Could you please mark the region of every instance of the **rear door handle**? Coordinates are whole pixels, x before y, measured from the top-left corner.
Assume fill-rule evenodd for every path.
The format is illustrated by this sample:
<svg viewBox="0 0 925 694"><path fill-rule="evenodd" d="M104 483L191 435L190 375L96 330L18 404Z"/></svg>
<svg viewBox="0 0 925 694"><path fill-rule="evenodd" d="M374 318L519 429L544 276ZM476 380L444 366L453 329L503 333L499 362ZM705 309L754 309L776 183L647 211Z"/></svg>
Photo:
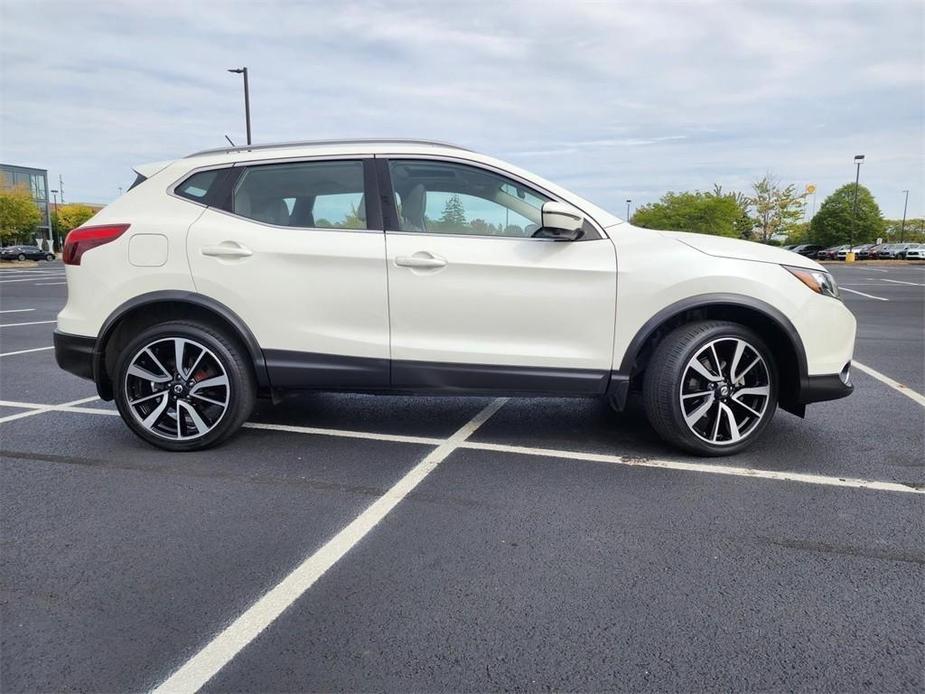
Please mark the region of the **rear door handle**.
<svg viewBox="0 0 925 694"><path fill-rule="evenodd" d="M212 246L206 246L201 249L201 254L205 256L239 258L251 256L253 253L250 249L243 245L232 241L227 241L220 244Z"/></svg>
<svg viewBox="0 0 925 694"><path fill-rule="evenodd" d="M412 256L400 256L395 258L395 264L398 266L421 269L436 268L445 267L448 262L444 259L425 252L421 252Z"/></svg>

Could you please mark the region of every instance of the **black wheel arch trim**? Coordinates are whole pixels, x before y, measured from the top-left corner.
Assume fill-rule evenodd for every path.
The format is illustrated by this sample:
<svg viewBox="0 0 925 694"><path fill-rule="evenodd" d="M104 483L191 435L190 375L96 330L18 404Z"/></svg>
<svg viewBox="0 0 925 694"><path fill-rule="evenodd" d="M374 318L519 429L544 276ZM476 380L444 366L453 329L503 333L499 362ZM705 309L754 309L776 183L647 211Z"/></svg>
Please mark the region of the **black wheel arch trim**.
<svg viewBox="0 0 925 694"><path fill-rule="evenodd" d="M258 387L263 388L269 387L265 357L255 337L246 324L236 313L220 302L208 296L191 291L179 290L161 290L136 296L117 307L104 322L98 334L93 355L93 379L97 386L98 392L103 399L112 399L112 391L111 380L105 370L105 352L108 342L119 323L127 314L144 306L169 302L182 303L212 312L231 326L246 348L253 364Z"/></svg>
<svg viewBox="0 0 925 694"><path fill-rule="evenodd" d="M661 326L673 319L686 312L702 308L724 307L749 309L763 315L782 331L790 343L797 358L797 369L796 380L797 388L801 389L806 382L808 370L806 354L802 339L790 320L780 310L761 300L749 296L730 293L711 293L688 297L664 307L643 324L630 342L623 356L618 373L630 376L636 370L638 358L643 347ZM801 393L794 393L792 402L783 399L780 404L781 408L802 415L801 409L798 404L804 402Z"/></svg>

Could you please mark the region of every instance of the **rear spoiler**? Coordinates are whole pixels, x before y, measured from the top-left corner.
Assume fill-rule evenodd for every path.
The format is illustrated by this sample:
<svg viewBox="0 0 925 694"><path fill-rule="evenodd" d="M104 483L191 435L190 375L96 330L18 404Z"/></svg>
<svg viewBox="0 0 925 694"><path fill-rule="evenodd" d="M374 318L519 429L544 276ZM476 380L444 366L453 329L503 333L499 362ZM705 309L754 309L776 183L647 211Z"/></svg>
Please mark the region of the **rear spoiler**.
<svg viewBox="0 0 925 694"><path fill-rule="evenodd" d="M141 164L133 167L133 171L136 173L136 177L132 184L129 186L128 190L131 190L152 176L164 169L172 163L172 161L164 161L145 164Z"/></svg>

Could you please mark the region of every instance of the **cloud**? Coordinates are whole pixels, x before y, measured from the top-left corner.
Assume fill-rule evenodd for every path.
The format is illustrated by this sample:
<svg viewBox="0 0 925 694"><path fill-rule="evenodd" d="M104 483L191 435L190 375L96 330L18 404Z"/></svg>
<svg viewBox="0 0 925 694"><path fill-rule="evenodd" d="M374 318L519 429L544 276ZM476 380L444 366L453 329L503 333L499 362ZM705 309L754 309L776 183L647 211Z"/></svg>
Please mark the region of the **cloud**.
<svg viewBox="0 0 925 694"><path fill-rule="evenodd" d="M133 163L171 158L243 137L240 77L224 70L247 64L251 73L252 115L256 142L335 137L406 136L452 141L507 158L619 212L628 196L641 205L670 189L743 188L767 170L795 183L816 182L821 197L852 177L851 156L860 151L869 156L862 173L888 215L901 215L901 190L910 188L910 215L924 213L923 7L920 3L676 2L617 3L553 2L538 6L522 2L439 3L426 1L305 3L265 0L256 3L102 0L90 4L59 1L3 0L0 9L0 160L48 168L63 175L69 198L106 202L130 180Z"/></svg>

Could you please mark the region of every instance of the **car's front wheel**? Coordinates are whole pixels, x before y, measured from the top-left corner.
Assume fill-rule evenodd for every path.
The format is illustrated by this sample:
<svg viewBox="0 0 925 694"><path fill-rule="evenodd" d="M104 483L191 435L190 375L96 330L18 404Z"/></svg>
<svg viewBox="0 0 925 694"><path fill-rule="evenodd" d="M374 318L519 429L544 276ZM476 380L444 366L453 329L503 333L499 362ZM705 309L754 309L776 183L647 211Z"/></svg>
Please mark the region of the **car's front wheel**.
<svg viewBox="0 0 925 694"><path fill-rule="evenodd" d="M198 450L215 445L234 434L248 418L254 406L256 389L253 374L243 351L234 340L211 326L184 321L172 321L148 328L121 349L117 359L115 397L120 414L134 433L151 444L172 451Z"/></svg>
<svg viewBox="0 0 925 694"><path fill-rule="evenodd" d="M46 254L45 259L49 262L55 260L55 256L52 254Z"/></svg>
<svg viewBox="0 0 925 694"><path fill-rule="evenodd" d="M681 326L670 333L658 344L646 369L643 385L643 399L649 421L662 438L673 444L698 455L717 456L733 454L751 445L767 425L776 410L778 390L776 365L769 350L759 336L743 325L722 321L702 321Z"/></svg>
<svg viewBox="0 0 925 694"><path fill-rule="evenodd" d="M26 260L26 258L25 254L21 253L17 256L17 260L22 261Z"/></svg>

